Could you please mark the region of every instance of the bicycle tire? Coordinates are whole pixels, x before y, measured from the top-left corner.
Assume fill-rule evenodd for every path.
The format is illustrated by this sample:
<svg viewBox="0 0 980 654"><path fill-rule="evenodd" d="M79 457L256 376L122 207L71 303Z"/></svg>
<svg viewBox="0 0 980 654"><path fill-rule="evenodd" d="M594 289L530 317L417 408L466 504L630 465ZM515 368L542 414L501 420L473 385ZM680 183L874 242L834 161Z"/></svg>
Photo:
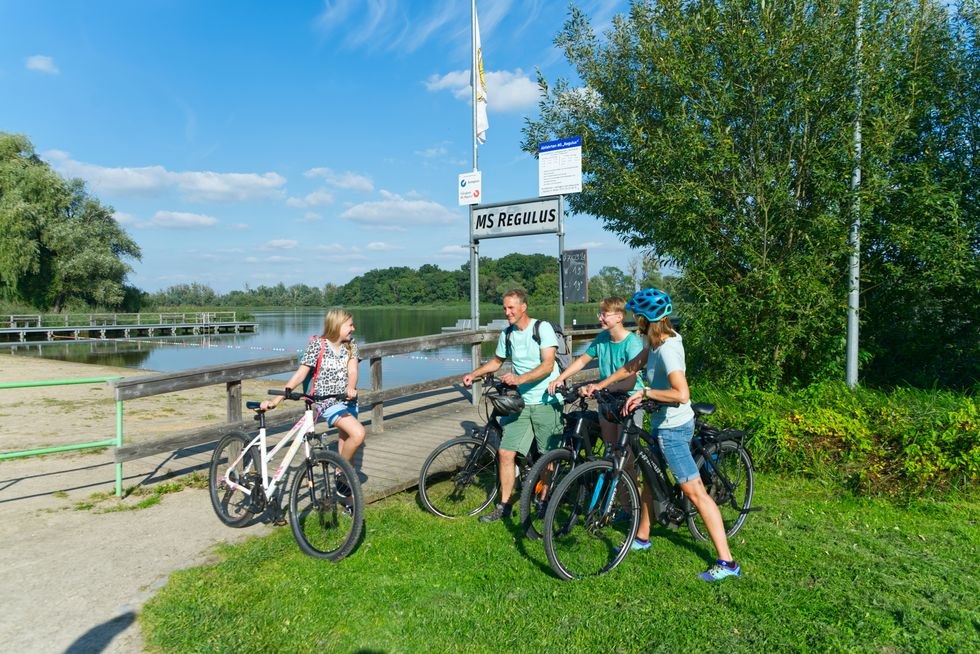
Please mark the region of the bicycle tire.
<svg viewBox="0 0 980 654"><path fill-rule="evenodd" d="M228 486L224 480L230 465L237 459L250 440L243 433L230 433L221 438L214 450L209 467L209 493L213 509L220 520L227 526L237 528L245 526L255 513L252 502L251 494ZM230 473L235 482L252 489L259 479L253 474L258 472L256 453L253 447Z"/></svg>
<svg viewBox="0 0 980 654"><path fill-rule="evenodd" d="M547 504L547 496L541 498L538 486L541 475L548 465L554 464L549 487L552 493L561 480L575 467L577 456L566 448L559 448L545 453L534 465L529 472L522 488L519 507L520 511L520 523L524 528L526 536L532 540L539 540L543 533L543 519Z"/></svg>
<svg viewBox="0 0 980 654"><path fill-rule="evenodd" d="M725 440L708 446L705 451L707 458L703 455L698 455L695 461L708 494L713 498L720 511L728 537L735 535L743 526L750 508L754 492L754 472L751 458L747 450L737 442ZM706 541L710 539L707 528L697 511L689 514L687 520L689 530L696 540Z"/></svg>
<svg viewBox="0 0 980 654"><path fill-rule="evenodd" d="M629 552L639 524L640 500L636 484L628 474L621 474L616 488L611 490L607 481L614 468L612 461L605 459L585 462L574 469L560 482L549 502L544 521L544 548L551 568L560 578L567 580L603 574L617 567ZM602 509L609 502L608 512ZM626 503L620 501L625 495Z"/></svg>
<svg viewBox="0 0 980 654"><path fill-rule="evenodd" d="M441 444L428 456L421 469L419 479L419 495L422 503L428 511L437 516L451 518L476 515L492 503L497 496L497 452L479 438L464 436L452 439Z"/></svg>
<svg viewBox="0 0 980 654"><path fill-rule="evenodd" d="M291 489L289 501L289 521L295 539L302 552L312 557L334 561L339 561L348 555L356 545L363 529L364 519L364 502L362 488L356 473L351 464L338 454L328 450L315 450L311 456L310 461L296 472ZM349 487L342 491L338 486L343 482Z"/></svg>

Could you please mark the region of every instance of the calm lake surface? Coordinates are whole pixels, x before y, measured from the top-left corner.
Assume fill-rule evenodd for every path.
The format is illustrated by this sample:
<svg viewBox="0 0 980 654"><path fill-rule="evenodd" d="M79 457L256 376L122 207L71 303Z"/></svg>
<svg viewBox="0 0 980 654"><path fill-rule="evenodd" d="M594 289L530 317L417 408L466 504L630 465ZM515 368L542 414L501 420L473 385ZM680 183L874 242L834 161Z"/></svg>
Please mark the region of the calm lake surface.
<svg viewBox="0 0 980 654"><path fill-rule="evenodd" d="M250 311L258 327L255 333L200 336L137 338L41 344L20 344L2 347L0 351L18 355L166 372L288 355L299 355L312 335L322 333L324 310ZM355 324L355 339L361 344L440 333L442 327L454 325L458 319L470 317L468 307L429 309L397 307L388 308L351 309ZM384 386L391 387L456 374L463 375L471 369L469 346L455 346L384 358L383 366ZM566 306L566 322L575 318L581 323L595 323L595 307L591 305ZM490 305L481 307L481 324L503 317L502 308ZM368 361L362 361L359 372L359 387L369 387ZM536 314L532 311L534 317L557 319L557 311ZM483 357L492 355L492 348L486 346ZM586 343L576 343L576 350L584 347ZM287 379L289 375L280 375L277 379Z"/></svg>

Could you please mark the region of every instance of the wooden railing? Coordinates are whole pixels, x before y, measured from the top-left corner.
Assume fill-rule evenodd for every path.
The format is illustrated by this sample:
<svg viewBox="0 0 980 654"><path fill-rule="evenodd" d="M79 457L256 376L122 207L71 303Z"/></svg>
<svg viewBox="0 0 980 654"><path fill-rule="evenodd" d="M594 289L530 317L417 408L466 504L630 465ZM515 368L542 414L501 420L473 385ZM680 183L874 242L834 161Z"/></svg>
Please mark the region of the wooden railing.
<svg viewBox="0 0 980 654"><path fill-rule="evenodd" d="M296 355L283 356L186 370L177 372L125 378L109 383L116 402L225 383L227 392L226 423L173 434L152 442L119 446L115 450L115 461L119 463L217 440L230 429L250 430L253 426L242 419L242 381L296 371L297 363ZM455 345L470 345L477 348L483 343L497 340L500 331L482 329L393 340L359 346L360 358L369 360L371 389L358 394L360 405L372 406L372 431L379 432L384 430L384 402L456 384L461 379L459 374L391 388L383 388L383 357L422 351ZM289 426L297 420L303 410L293 409L267 415L267 424L270 429ZM566 335L586 336L600 331L597 326L578 326Z"/></svg>

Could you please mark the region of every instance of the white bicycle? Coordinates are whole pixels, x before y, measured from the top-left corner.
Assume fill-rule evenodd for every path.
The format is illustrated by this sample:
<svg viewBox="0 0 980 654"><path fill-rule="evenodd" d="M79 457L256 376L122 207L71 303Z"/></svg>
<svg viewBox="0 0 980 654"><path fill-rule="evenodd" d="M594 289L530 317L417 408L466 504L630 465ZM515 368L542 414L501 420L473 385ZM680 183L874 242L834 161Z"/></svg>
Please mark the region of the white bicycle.
<svg viewBox="0 0 980 654"><path fill-rule="evenodd" d="M319 414L314 402L340 396L313 396L300 393L269 390L269 395L282 395L288 399L306 401L306 410L303 416L271 450L267 447L266 416L260 402L247 402L246 407L254 411L259 425L258 435L250 439L242 432L227 433L218 443L212 457L209 474L209 492L213 508L221 521L230 527L243 527L257 514L279 505L276 492L302 444L306 461L295 470L289 495L289 522L294 536L301 550L310 556L337 561L348 555L356 544L363 529L364 515L363 493L357 474L351 465L337 453L325 448L314 427ZM273 474L269 474L270 462L287 443L289 448Z"/></svg>

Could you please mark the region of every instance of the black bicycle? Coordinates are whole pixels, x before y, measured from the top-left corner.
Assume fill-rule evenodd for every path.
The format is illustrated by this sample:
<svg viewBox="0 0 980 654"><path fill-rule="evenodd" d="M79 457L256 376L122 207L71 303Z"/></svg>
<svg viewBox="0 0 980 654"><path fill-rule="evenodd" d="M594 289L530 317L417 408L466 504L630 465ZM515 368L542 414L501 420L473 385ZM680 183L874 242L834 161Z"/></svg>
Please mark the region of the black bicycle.
<svg viewBox="0 0 980 654"><path fill-rule="evenodd" d="M695 539L708 540L708 532L697 511L668 474L665 460L654 438L620 413L629 394L598 391L599 411L608 420L626 425L608 457L584 463L570 472L554 491L544 517L544 546L550 565L557 575L566 580L605 573L615 568L627 555L639 524L640 495L634 478L623 470L630 454L638 464L644 483L649 485L654 499L650 517L666 527L675 529L685 522ZM754 489L754 476L751 456L744 446L745 431L712 429L703 419L716 410L711 404L693 404L697 422L690 448L705 487L720 509L729 538L743 526L748 512L755 510L751 505ZM672 405L644 399L637 408L652 412Z"/></svg>
<svg viewBox="0 0 980 654"><path fill-rule="evenodd" d="M541 456L529 471L522 487L520 498L520 520L527 537L533 540L541 539L543 531L543 519L550 493L571 470L581 463L604 454L604 444L602 440L598 412L588 409L588 398L579 395L579 389L595 382L589 381L571 386L560 386L555 390L566 399L566 411L562 417L564 425L561 445Z"/></svg>
<svg viewBox="0 0 980 654"><path fill-rule="evenodd" d="M500 417L514 415L523 410L524 402L516 387L505 384L491 375L484 377L484 398L492 407L484 426L475 428L469 435L452 439L437 446L422 465L419 478L419 496L426 509L437 516L452 518L475 515L490 505L498 495L497 451L502 435ZM522 483L537 457L537 447L533 444L526 457L518 455L515 473L515 490Z"/></svg>

